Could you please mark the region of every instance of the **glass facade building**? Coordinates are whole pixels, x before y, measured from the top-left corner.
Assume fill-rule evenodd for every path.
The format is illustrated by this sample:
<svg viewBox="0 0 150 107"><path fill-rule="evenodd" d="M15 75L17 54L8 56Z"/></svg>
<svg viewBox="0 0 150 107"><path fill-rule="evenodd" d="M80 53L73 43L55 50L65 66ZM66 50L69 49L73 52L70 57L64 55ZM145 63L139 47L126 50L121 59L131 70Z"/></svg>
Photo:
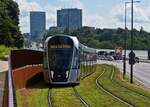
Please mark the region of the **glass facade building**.
<svg viewBox="0 0 150 107"><path fill-rule="evenodd" d="M65 9L57 10L57 27L67 28L72 29L76 29L82 27L82 10L80 9L74 8L70 8L72 9Z"/></svg>
<svg viewBox="0 0 150 107"><path fill-rule="evenodd" d="M42 37L41 38L41 33L46 30L46 17L45 12L33 11L31 11L30 14L30 35L31 35L30 39L41 39Z"/></svg>

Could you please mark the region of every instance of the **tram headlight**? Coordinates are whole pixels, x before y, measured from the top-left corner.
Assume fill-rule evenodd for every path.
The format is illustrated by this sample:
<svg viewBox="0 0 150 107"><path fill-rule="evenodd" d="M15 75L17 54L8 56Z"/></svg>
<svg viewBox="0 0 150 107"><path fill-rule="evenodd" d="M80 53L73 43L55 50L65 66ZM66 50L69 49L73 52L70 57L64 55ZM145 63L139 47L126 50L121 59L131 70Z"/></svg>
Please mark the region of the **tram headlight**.
<svg viewBox="0 0 150 107"><path fill-rule="evenodd" d="M66 73L66 77L67 79L69 75L69 71L67 69Z"/></svg>
<svg viewBox="0 0 150 107"><path fill-rule="evenodd" d="M51 71L51 76L53 80L54 71Z"/></svg>

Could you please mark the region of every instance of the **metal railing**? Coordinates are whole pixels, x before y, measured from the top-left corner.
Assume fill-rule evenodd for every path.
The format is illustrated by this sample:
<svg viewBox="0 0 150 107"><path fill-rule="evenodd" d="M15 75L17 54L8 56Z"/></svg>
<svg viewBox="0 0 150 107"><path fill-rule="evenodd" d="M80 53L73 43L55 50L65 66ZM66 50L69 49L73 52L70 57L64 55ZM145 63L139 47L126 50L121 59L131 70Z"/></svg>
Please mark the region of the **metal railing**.
<svg viewBox="0 0 150 107"><path fill-rule="evenodd" d="M8 93L8 106L11 107L16 107L16 102L15 97L16 99L15 94L13 81L12 72L11 59L11 53L10 53L9 57L9 61L8 64L9 62L8 75L8 90L9 88Z"/></svg>

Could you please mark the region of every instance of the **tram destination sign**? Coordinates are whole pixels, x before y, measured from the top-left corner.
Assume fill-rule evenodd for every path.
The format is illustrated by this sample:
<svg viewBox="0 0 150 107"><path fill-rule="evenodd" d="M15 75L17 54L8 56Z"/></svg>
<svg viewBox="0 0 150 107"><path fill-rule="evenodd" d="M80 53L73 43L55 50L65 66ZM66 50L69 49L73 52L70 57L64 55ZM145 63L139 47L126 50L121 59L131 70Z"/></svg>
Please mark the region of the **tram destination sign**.
<svg viewBox="0 0 150 107"><path fill-rule="evenodd" d="M51 49L58 48L71 48L71 46L66 44L62 44L60 45L49 45L49 48L53 48Z"/></svg>

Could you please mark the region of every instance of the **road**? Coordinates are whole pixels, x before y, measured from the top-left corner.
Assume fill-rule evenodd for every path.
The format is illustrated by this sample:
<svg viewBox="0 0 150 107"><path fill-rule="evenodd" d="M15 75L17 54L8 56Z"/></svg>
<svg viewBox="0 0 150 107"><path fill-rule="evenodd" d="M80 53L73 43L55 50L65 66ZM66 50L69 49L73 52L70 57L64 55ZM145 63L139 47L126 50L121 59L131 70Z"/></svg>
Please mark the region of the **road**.
<svg viewBox="0 0 150 107"><path fill-rule="evenodd" d="M135 80L139 82L145 86L149 88L150 88L150 63L145 63L139 62L141 63L136 63L134 66L134 70L133 74L134 76L134 80ZM122 61L109 61L99 60L98 63L101 64L105 63L106 64L111 64L115 65L119 68L120 68L121 71L123 71L123 65ZM127 63L127 73L129 76L130 72L130 65L128 64L128 60Z"/></svg>

